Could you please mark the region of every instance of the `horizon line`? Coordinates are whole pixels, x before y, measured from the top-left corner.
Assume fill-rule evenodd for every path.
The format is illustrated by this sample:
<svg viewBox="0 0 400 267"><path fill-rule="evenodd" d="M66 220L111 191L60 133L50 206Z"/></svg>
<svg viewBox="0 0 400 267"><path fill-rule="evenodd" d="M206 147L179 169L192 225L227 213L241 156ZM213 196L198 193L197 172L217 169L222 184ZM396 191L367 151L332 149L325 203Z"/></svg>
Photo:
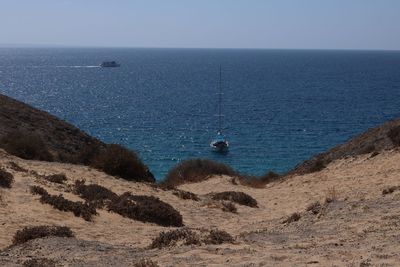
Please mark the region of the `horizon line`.
<svg viewBox="0 0 400 267"><path fill-rule="evenodd" d="M400 51L400 49L376 48L310 48L298 48L292 47L288 48L264 47L183 47L175 46L177 47L149 46L128 46L118 45L114 46L98 45L72 45L50 44L14 44L0 43L0 48L70 48L105 49L163 49L185 49L189 50L191 49L202 50L200 49L209 50L310 50L333 51L381 51L396 52Z"/></svg>

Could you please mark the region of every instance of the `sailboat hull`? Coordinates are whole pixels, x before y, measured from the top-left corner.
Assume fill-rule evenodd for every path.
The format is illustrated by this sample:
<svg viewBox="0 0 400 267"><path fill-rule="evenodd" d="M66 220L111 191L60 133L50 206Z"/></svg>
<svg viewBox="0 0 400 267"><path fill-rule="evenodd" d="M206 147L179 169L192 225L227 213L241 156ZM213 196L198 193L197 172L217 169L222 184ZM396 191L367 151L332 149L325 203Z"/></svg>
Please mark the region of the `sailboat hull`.
<svg viewBox="0 0 400 267"><path fill-rule="evenodd" d="M210 145L210 146L214 152L223 153L224 153L228 152L229 148L229 146L228 142L224 141L225 142L218 141L220 142L212 142Z"/></svg>

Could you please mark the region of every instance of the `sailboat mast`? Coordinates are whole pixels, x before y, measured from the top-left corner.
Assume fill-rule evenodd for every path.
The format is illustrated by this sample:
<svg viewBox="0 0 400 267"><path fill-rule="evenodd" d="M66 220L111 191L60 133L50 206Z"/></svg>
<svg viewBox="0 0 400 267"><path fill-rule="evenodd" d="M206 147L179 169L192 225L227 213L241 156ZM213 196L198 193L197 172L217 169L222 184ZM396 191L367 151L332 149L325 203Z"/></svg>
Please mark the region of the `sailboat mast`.
<svg viewBox="0 0 400 267"><path fill-rule="evenodd" d="M222 69L220 64L219 79L219 131L221 134L222 130L222 116L221 111L222 95Z"/></svg>

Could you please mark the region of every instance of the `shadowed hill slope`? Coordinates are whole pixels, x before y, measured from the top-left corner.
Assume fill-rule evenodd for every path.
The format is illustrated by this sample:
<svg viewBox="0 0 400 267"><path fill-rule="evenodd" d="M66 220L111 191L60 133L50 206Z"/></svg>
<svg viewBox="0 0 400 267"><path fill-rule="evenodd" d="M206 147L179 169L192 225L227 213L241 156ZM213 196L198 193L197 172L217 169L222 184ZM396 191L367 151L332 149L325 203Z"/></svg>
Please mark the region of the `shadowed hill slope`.
<svg viewBox="0 0 400 267"><path fill-rule="evenodd" d="M97 147L105 147L104 143L92 137L70 124L55 117L46 112L39 110L21 102L0 94L0 140L9 135L13 135L16 133L25 133L32 134L40 138L51 154L54 161L67 162L79 162L79 156L90 148ZM4 142L0 142L0 147L4 147Z"/></svg>
<svg viewBox="0 0 400 267"><path fill-rule="evenodd" d="M348 141L329 150L313 157L296 166L293 170L289 172L289 175L295 174L300 175L319 171L326 167L329 163L335 160L370 153L377 154L384 150L388 150L400 147L400 119L396 119L383 124L374 128L372 128L361 134L352 138Z"/></svg>

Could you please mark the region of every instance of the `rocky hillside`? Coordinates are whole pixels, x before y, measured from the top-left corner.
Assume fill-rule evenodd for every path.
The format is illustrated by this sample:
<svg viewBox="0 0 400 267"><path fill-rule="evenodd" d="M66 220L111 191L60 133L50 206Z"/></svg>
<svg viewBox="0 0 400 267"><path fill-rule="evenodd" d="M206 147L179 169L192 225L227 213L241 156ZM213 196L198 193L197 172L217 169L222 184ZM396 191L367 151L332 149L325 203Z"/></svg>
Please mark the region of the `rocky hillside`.
<svg viewBox="0 0 400 267"><path fill-rule="evenodd" d="M46 112L39 110L21 102L0 94L0 147L5 148L8 139L18 137L31 140L35 143L42 142L49 151L53 160L63 162L76 162L80 155L91 147L101 147L105 145L98 140L90 136L72 125L53 116Z"/></svg>

